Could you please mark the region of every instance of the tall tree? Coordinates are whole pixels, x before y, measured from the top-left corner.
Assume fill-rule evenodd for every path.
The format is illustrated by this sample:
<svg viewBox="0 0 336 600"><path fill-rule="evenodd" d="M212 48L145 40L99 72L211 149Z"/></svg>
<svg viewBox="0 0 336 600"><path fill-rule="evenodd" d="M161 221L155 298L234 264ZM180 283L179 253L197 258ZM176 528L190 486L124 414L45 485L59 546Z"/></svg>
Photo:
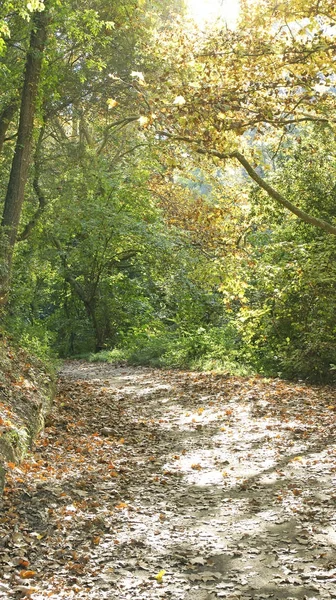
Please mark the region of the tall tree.
<svg viewBox="0 0 336 600"><path fill-rule="evenodd" d="M336 122L334 81L336 76L334 58L336 43L336 6L328 0L313 2L294 0L277 3L269 0L258 3L244 1L241 19L235 31L216 26L205 33L197 32L175 25L174 36L169 29L157 47L157 52L162 54L161 66L148 93L151 112L148 116L149 122L155 124L163 139L175 140L176 144L187 143L191 152L200 153L223 163L231 161L242 167L255 183L271 197L302 220L336 236L336 226L332 221L304 211L300 205L289 201L264 178L262 144L264 139L277 136L281 146L299 125L311 122L334 128Z"/></svg>
<svg viewBox="0 0 336 600"><path fill-rule="evenodd" d="M13 251L16 240L24 198L25 190L31 158L31 147L38 91L43 55L45 48L49 15L48 10L48 0L45 0L43 9L35 12L31 21L31 31L29 48L27 54L23 86L21 96L21 101L19 123L17 138L5 200L1 225L4 236L2 243L3 249L3 262L0 280L0 304L5 303L7 297Z"/></svg>

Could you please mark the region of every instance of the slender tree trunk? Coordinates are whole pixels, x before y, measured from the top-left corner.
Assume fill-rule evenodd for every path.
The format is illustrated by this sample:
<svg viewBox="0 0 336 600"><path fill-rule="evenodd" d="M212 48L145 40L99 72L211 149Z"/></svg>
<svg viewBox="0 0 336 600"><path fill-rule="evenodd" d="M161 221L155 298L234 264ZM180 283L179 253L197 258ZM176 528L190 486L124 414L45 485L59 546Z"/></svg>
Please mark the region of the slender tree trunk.
<svg viewBox="0 0 336 600"><path fill-rule="evenodd" d="M17 104L14 100L6 106L3 110L0 116L0 155L2 152L3 147L5 140L6 142L6 137L7 131L17 109Z"/></svg>
<svg viewBox="0 0 336 600"><path fill-rule="evenodd" d="M91 298L88 298L82 286L71 273L67 263L66 255L59 241L56 237L52 236L52 240L54 244L59 251L64 270L64 278L70 285L72 290L83 303L87 317L91 323L94 335L95 345L95 351L97 352L103 349L104 343L104 331L100 326L96 314L96 298L94 294Z"/></svg>
<svg viewBox="0 0 336 600"><path fill-rule="evenodd" d="M35 13L32 19L32 26L29 49L27 55L20 110L18 134L5 201L1 226L4 237L2 241L3 249L3 263L0 276L0 304L5 304L7 299L10 277L13 251L17 236L17 232L21 214L31 157L32 138L34 125L34 118L44 49L46 41L48 17L47 6L48 0L46 0L44 11Z"/></svg>

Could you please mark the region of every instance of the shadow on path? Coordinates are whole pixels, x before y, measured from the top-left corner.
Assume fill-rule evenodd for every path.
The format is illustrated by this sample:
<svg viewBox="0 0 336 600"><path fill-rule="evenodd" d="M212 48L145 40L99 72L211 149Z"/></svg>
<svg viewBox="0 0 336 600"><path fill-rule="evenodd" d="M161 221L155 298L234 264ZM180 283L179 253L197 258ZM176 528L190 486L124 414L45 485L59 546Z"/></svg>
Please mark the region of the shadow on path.
<svg viewBox="0 0 336 600"><path fill-rule="evenodd" d="M1 567L0 598L31 598L35 600L70 598L121 600L169 598L175 600L336 598L336 501L335 480L336 451L334 431L336 392L329 388L317 388L258 378L230 378L207 374L135 368L119 368L76 361L66 364L60 378L58 399L44 433L30 459L11 472L1 512L0 563ZM165 573L158 581L155 577L163 569Z"/></svg>

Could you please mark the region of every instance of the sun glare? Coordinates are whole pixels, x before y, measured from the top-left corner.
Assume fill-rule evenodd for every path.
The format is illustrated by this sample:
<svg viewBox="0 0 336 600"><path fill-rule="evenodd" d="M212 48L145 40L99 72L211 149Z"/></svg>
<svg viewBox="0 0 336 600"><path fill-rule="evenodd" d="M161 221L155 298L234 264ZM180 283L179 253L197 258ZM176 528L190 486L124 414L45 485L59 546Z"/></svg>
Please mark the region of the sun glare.
<svg viewBox="0 0 336 600"><path fill-rule="evenodd" d="M219 19L227 23L229 27L234 28L238 19L239 11L239 0L187 0L188 11L190 15L199 26L200 26Z"/></svg>

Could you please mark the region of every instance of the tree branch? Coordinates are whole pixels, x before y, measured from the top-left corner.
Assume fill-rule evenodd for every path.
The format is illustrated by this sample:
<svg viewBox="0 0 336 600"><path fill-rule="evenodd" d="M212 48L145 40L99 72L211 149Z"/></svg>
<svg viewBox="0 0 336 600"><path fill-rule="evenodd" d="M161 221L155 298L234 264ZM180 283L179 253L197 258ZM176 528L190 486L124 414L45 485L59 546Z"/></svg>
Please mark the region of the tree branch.
<svg viewBox="0 0 336 600"><path fill-rule="evenodd" d="M39 220L46 207L48 202L44 194L39 182L40 176L40 168L41 148L43 139L44 131L44 125L40 130L36 148L34 156L34 170L33 187L38 200L39 205L38 208L34 214L31 219L25 226L23 230L16 240L19 242L26 240L29 236Z"/></svg>
<svg viewBox="0 0 336 600"><path fill-rule="evenodd" d="M139 120L139 115L132 115L132 116L121 119L111 124L105 129L104 134L103 141L102 141L100 146L97 150L97 155L99 156L101 154L105 147L108 141L108 136L111 129L114 129L119 128L119 130L130 123L134 122L138 120Z"/></svg>
<svg viewBox="0 0 336 600"><path fill-rule="evenodd" d="M237 159L249 175L271 198L275 200L294 214L300 219L306 223L318 228L333 235L336 235L336 227L326 221L312 216L299 208L288 200L261 177L259 175L243 155L237 151L232 153L232 157Z"/></svg>
<svg viewBox="0 0 336 600"><path fill-rule="evenodd" d="M194 149L198 154L202 154L208 156L214 156L222 160L233 159L238 160L253 181L273 199L294 214L301 220L306 223L318 228L332 235L336 235L336 227L328 222L311 215L302 210L288 200L279 192L263 179L252 166L246 158L240 152L236 151L225 153L199 146L199 141L186 136L177 136L161 130L159 134L173 140L180 141L185 141L194 145Z"/></svg>

